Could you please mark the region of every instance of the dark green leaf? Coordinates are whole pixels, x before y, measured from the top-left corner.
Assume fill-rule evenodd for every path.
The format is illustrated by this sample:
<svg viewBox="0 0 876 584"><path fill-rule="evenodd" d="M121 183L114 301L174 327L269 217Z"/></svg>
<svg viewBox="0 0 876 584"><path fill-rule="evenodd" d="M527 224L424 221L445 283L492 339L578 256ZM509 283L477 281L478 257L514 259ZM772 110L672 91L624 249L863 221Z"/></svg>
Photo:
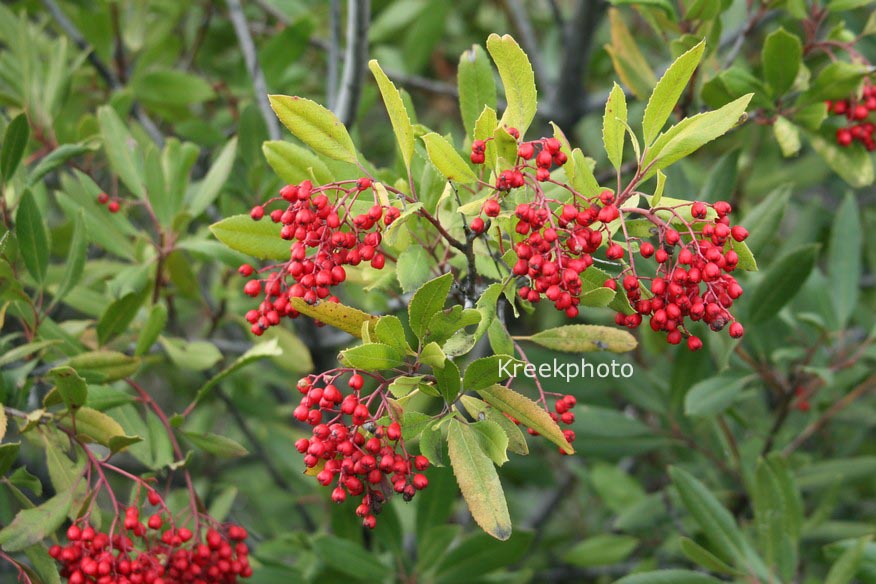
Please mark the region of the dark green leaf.
<svg viewBox="0 0 876 584"><path fill-rule="evenodd" d="M49 256L49 240L42 214L33 196L29 190L25 190L19 203L16 215L15 232L19 247L19 251L28 271L38 283L42 284L45 279Z"/></svg>
<svg viewBox="0 0 876 584"><path fill-rule="evenodd" d="M775 316L799 291L814 267L819 248L818 244L809 244L792 249L775 260L748 300L749 311L748 320L753 323L763 322Z"/></svg>
<svg viewBox="0 0 876 584"><path fill-rule="evenodd" d="M0 175L2 175L3 182L8 182L16 170L22 158L29 139L30 127L26 114L22 113L15 117L6 128L3 138L2 147L0 150Z"/></svg>

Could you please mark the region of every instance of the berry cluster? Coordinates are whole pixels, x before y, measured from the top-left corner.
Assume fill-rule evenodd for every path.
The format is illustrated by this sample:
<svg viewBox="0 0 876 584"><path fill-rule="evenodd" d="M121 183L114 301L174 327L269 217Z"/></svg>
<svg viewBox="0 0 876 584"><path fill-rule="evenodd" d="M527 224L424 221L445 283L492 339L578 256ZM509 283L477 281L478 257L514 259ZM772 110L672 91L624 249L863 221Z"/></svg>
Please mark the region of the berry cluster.
<svg viewBox="0 0 876 584"><path fill-rule="evenodd" d="M116 213L120 210L121 206L119 201L115 199L111 199L109 195L104 192L100 192L97 197L97 202L101 205L107 205L107 210L111 213Z"/></svg>
<svg viewBox="0 0 876 584"><path fill-rule="evenodd" d="M704 322L714 331L719 331L729 324L730 337L739 338L744 334L743 326L737 322L729 311L735 300L742 295L743 289L731 274L738 265L739 258L730 241L743 242L749 234L742 226L730 226L729 215L732 207L726 202L707 203L695 202L689 205L693 222L681 221L685 225L684 236L667 223L663 223L652 214L659 224L657 249L650 241L640 241L639 255L647 259L653 256L657 264L657 271L650 283L650 298L643 290L642 281L632 265L616 278L606 281L605 285L614 289L620 283L635 312L629 315L617 313L616 324L637 328L645 315L650 317L649 324L654 331L665 331L669 344L679 344L685 336L689 350L699 350L703 342L687 330L685 319ZM677 209L663 208L678 217ZM711 209L714 213L714 219L706 219Z"/></svg>
<svg viewBox="0 0 876 584"><path fill-rule="evenodd" d="M249 551L244 541L247 537L247 531L236 524L207 529L203 543L189 529L169 526L162 532L165 522L161 513L151 515L144 524L140 519L140 510L134 506L126 510L124 521L124 533L109 534L97 530L83 519L67 528L67 545L53 545L49 551L50 556L61 564L61 575L70 584L183 584L232 584L253 574L248 558Z"/></svg>
<svg viewBox="0 0 876 584"><path fill-rule="evenodd" d="M867 83L863 88L861 98L853 96L847 99L827 102L828 111L834 114L844 116L849 124L836 130L836 143L843 147L848 147L855 141L859 142L869 151L876 151L876 121L871 114L876 110L876 86Z"/></svg>
<svg viewBox="0 0 876 584"><path fill-rule="evenodd" d="M369 178L361 178L353 182L351 188L344 189L341 182L315 188L310 181L285 186L276 197L252 209L250 215L257 222L266 215L266 206L283 200L285 206L270 211L269 216L272 221L282 225L280 236L285 240L293 241L290 248L290 259L285 263L266 267L260 271L268 274L248 280L243 291L252 298L264 294L264 299L258 308L247 312L246 318L254 335L261 335L268 327L277 325L283 316L294 318L299 315L288 300L299 297L311 305L323 299L336 302L337 298L331 294L331 288L345 281L347 276L344 266L356 266L363 262L369 262L372 268L383 269L386 258L380 247L382 239L381 226L389 226L401 215L398 208L378 204L376 197L374 203L365 213L353 214L351 210L359 195L373 185ZM251 277L257 272L250 264L243 264L238 271L243 277ZM326 193L332 191L340 193L337 201L332 203Z"/></svg>
<svg viewBox="0 0 876 584"><path fill-rule="evenodd" d="M387 483L408 502L417 492L429 486L427 476L414 471L424 471L428 466L428 460L423 456L412 456L406 452L400 425L395 420L385 425L378 423L384 404L372 415L370 402L382 394L379 389L363 400L361 394L364 384L362 375L353 372L347 383L353 392L344 396L335 384L336 379L348 369L319 375L312 375L300 380L297 386L303 397L293 413L294 417L313 426L311 439L301 438L295 444L296 449L304 455L305 466L315 472L317 480L323 486L335 485L330 496L335 503L343 503L349 496L362 498L355 511L366 527L375 528L376 519L386 499L382 485Z"/></svg>

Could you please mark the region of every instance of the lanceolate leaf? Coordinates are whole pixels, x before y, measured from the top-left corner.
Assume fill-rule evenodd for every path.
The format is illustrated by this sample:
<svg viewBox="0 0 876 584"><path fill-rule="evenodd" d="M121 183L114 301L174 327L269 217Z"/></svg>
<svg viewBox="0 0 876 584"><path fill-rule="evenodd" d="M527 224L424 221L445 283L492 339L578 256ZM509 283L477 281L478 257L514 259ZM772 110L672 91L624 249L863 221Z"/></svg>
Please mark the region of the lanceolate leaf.
<svg viewBox="0 0 876 584"><path fill-rule="evenodd" d="M90 383L107 383L135 375L140 365L140 359L117 352L111 351L94 351L96 352L81 353L68 361L67 365L75 369L77 373Z"/></svg>
<svg viewBox="0 0 876 584"><path fill-rule="evenodd" d="M263 143L262 150L268 163L281 180L288 184L297 184L305 180L310 180L317 185L325 184L333 181L334 177L324 161L308 149L290 142L278 141L267 141Z"/></svg>
<svg viewBox="0 0 876 584"><path fill-rule="evenodd" d="M295 309L302 314L344 331L358 338L362 336L362 324L367 321L376 324L379 318L362 311L339 303L324 301L314 305L310 305L300 298L294 298L289 301Z"/></svg>
<svg viewBox="0 0 876 584"><path fill-rule="evenodd" d="M497 384L487 388L477 390L481 397L488 403L499 410L513 417L526 426L534 430L564 450L567 454L571 454L575 451L565 438L560 428L543 408L528 398L506 387Z"/></svg>
<svg viewBox="0 0 876 584"><path fill-rule="evenodd" d="M13 119L7 127L2 140L2 148L0 148L0 174L4 182L8 181L12 176L17 168L23 156L29 138L30 128L26 114L22 113Z"/></svg>
<svg viewBox="0 0 876 584"><path fill-rule="evenodd" d="M618 580L613 584L719 584L723 581L703 573L699 572L685 570L672 569L668 570L662 570L632 574Z"/></svg>
<svg viewBox="0 0 876 584"><path fill-rule="evenodd" d="M226 144L204 178L193 192L192 196L188 202L188 211L194 216L200 215L214 202L231 173L237 150L237 138L235 137Z"/></svg>
<svg viewBox="0 0 876 584"><path fill-rule="evenodd" d="M861 251L863 247L863 235L859 209L854 195L850 191L844 198L834 217L828 252L828 274L834 286L833 297L840 323L844 325L852 314L857 304L861 277Z"/></svg>
<svg viewBox="0 0 876 584"><path fill-rule="evenodd" d="M466 184L476 182L478 178L448 140L436 133L432 132L421 137L424 141L429 159L438 170L442 174L450 181Z"/></svg>
<svg viewBox="0 0 876 584"><path fill-rule="evenodd" d="M21 198L16 215L15 232L21 254L26 268L33 278L40 284L44 281L48 264L49 250L49 241L48 236L41 212L31 192L26 189Z"/></svg>
<svg viewBox="0 0 876 584"><path fill-rule="evenodd" d="M235 215L226 218L210 226L211 231L215 237L230 248L260 259L289 260L289 242L283 240L280 236L280 226L268 220L255 221L248 215Z"/></svg>
<svg viewBox="0 0 876 584"><path fill-rule="evenodd" d="M20 511L9 525L0 530L0 544L6 552L20 551L44 539L56 531L66 519L72 502L73 490L67 490L61 492L41 505L33 508Z"/></svg>
<svg viewBox="0 0 876 584"><path fill-rule="evenodd" d="M628 332L617 328L595 325L567 325L542 331L524 339L556 351L576 353L599 351L609 351L617 353L631 351L637 346L637 340Z"/></svg>
<svg viewBox="0 0 876 584"><path fill-rule="evenodd" d="M504 88L507 104L506 109L500 121L509 127L517 128L522 136L534 118L537 108L537 94L533 69L527 56L514 39L509 35L500 36L496 34L491 34L487 41L487 49L496 65Z"/></svg>
<svg viewBox="0 0 876 584"><path fill-rule="evenodd" d="M510 537L512 529L510 517L501 484L493 463L483 450L479 438L467 424L454 419L449 422L448 435L448 449L452 468L463 496L475 521L487 533L500 540L506 540Z"/></svg>
<svg viewBox="0 0 876 584"><path fill-rule="evenodd" d="M56 300L62 299L80 280L82 276L85 264L87 248L87 239L86 226L84 216L84 211L80 210L74 217L73 222L73 233L68 254L63 277L55 295Z"/></svg>
<svg viewBox="0 0 876 584"><path fill-rule="evenodd" d="M781 96L790 89L796 78L801 63L803 50L802 43L796 35L790 33L783 28L779 28L768 35L764 43L762 54L762 59L764 71L764 76L776 96Z"/></svg>
<svg viewBox="0 0 876 584"><path fill-rule="evenodd" d="M621 87L615 83L606 102L603 123L603 141L608 158L616 170L620 168L622 162L625 137L626 135L627 107L625 95Z"/></svg>
<svg viewBox="0 0 876 584"><path fill-rule="evenodd" d="M300 140L316 152L332 159L357 164L356 150L348 131L338 118L328 109L312 101L298 97L278 95L269 96L271 105L281 122Z"/></svg>
<svg viewBox="0 0 876 584"><path fill-rule="evenodd" d="M627 87L640 99L644 100L657 81L651 67L646 60L618 10L613 8L608 11L611 31L611 44L604 47L611 58L615 71Z"/></svg>
<svg viewBox="0 0 876 584"><path fill-rule="evenodd" d="M114 109L107 105L99 108L97 116L100 126L105 152L113 170L132 193L142 199L145 195L145 187L143 173L143 163L142 156L138 155L139 147Z"/></svg>
<svg viewBox="0 0 876 584"><path fill-rule="evenodd" d="M643 128L645 143L647 145L652 143L668 120L682 93L685 89L701 59L705 48L705 43L701 42L674 61L655 87L645 109L643 120Z"/></svg>
<svg viewBox="0 0 876 584"><path fill-rule="evenodd" d="M376 60L370 60L369 67L376 80L390 119L405 165L409 170L414 151L414 134L409 115L399 92L395 86L382 70Z"/></svg>
<svg viewBox="0 0 876 584"><path fill-rule="evenodd" d="M467 135L472 136L474 133L476 121L485 107L489 107L495 109L497 98L496 86L492 68L484 50L480 45L473 45L471 49L464 52L460 58L457 76L461 116Z"/></svg>
<svg viewBox="0 0 876 584"><path fill-rule="evenodd" d="M763 322L776 315L782 307L790 301L800 289L814 267L819 247L816 243L799 247L792 250L775 260L748 300L749 311L748 320L753 323Z"/></svg>

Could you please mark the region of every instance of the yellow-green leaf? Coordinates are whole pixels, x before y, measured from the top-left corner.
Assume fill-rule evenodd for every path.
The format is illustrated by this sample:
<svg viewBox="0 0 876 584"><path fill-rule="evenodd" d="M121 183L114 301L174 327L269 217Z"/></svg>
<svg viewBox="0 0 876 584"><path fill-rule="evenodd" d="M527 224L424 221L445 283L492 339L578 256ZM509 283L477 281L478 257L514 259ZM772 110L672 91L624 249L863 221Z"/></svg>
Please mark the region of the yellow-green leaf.
<svg viewBox="0 0 876 584"><path fill-rule="evenodd" d="M376 60L370 60L369 67L376 80L390 119L405 165L409 170L414 151L414 135L410 118L400 94L396 87L383 71Z"/></svg>
<svg viewBox="0 0 876 584"><path fill-rule="evenodd" d="M480 389L477 393L488 403L499 410L515 418L521 423L534 430L561 448L568 454L574 454L574 449L565 438L560 428L545 410L534 401L511 389L501 385L497 384L488 388Z"/></svg>
<svg viewBox="0 0 876 584"><path fill-rule="evenodd" d="M425 144L429 159L439 172L445 176L448 180L465 184L476 182L477 177L452 144L445 138L436 133L432 132L421 137Z"/></svg>
<svg viewBox="0 0 876 584"><path fill-rule="evenodd" d="M622 164L627 118L627 107L625 95L621 87L615 83L606 102L603 121L603 140L608 159L617 170Z"/></svg>
<svg viewBox="0 0 876 584"><path fill-rule="evenodd" d="M531 64L527 56L514 39L509 35L500 36L492 33L487 40L487 48L497 67L504 88L507 106L500 121L509 127L513 127L519 130L522 137L537 112L537 93L534 74Z"/></svg>
<svg viewBox="0 0 876 584"><path fill-rule="evenodd" d="M572 353L578 353L598 351L608 351L619 353L633 350L637 344L635 337L628 332L617 328L595 325L581 325L577 324L563 326L545 330L524 339L553 350Z"/></svg>
<svg viewBox="0 0 876 584"><path fill-rule="evenodd" d="M358 160L355 147L345 126L331 111L315 102L295 96L271 95L269 97L272 108L282 123L300 140L316 152L335 160L356 164Z"/></svg>
<svg viewBox="0 0 876 584"><path fill-rule="evenodd" d="M290 244L280 237L281 226L266 219L255 221L248 215L241 214L228 217L210 226L210 230L217 239L232 249L260 259L288 260L290 256Z"/></svg>
<svg viewBox="0 0 876 584"><path fill-rule="evenodd" d="M362 323L368 321L375 325L380 318L339 303L323 301L313 305L307 304L303 299L294 298L289 301L298 312L346 332L361 339Z"/></svg>
<svg viewBox="0 0 876 584"><path fill-rule="evenodd" d="M700 42L682 55L672 63L655 87L646 106L643 118L643 132L646 145L650 145L662 129L675 107L682 93L685 89L701 59L705 48L705 42Z"/></svg>

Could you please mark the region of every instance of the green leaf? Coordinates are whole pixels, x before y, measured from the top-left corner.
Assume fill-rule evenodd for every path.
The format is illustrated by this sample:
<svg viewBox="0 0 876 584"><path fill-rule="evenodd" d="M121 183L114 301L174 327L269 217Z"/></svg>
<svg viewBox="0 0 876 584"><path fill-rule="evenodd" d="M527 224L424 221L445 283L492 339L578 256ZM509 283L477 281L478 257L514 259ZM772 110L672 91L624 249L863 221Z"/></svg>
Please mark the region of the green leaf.
<svg viewBox="0 0 876 584"><path fill-rule="evenodd" d="M141 356L147 353L163 331L168 319L168 315L167 310L164 304L154 304L151 310L146 322L140 332L134 354L137 356Z"/></svg>
<svg viewBox="0 0 876 584"><path fill-rule="evenodd" d="M42 214L30 190L25 190L20 200L15 219L15 233L18 243L20 253L28 271L40 285L44 282L48 265L49 253L49 240Z"/></svg>
<svg viewBox="0 0 876 584"><path fill-rule="evenodd" d="M614 582L614 584L720 584L722 581L703 573L685 570L670 569L668 570L661 570L631 574Z"/></svg>
<svg viewBox="0 0 876 584"><path fill-rule="evenodd" d="M128 325L132 322L144 301L148 290L144 288L144 292L132 292L109 304L101 315L96 328L99 345L105 345L109 340L127 329Z"/></svg>
<svg viewBox="0 0 876 584"><path fill-rule="evenodd" d="M848 584L852 582L857 573L862 560L864 546L868 543L872 536L868 536L859 539L856 544L847 548L832 565L828 573L824 584Z"/></svg>
<svg viewBox="0 0 876 584"><path fill-rule="evenodd" d="M749 311L747 320L753 323L763 322L775 316L800 290L814 267L819 248L819 244L809 244L794 248L775 260L748 300Z"/></svg>
<svg viewBox="0 0 876 584"><path fill-rule="evenodd" d="M211 378L203 385L199 389L196 395L195 402L201 401L209 392L214 387L224 379L246 366L262 359L273 357L277 357L283 355L283 351L279 344L278 340L275 338L265 342L259 343L248 350L235 360L233 363Z"/></svg>
<svg viewBox="0 0 876 584"><path fill-rule="evenodd" d="M404 364L404 354L397 349L389 345L381 343L367 343L342 351L340 355L341 362L345 364L346 366L364 370L384 370L396 368Z"/></svg>
<svg viewBox="0 0 876 584"><path fill-rule="evenodd" d="M747 379L729 376L720 376L712 377L697 383L690 388L685 396L684 407L685 415L697 417L713 416L721 413L734 404L742 395Z"/></svg>
<svg viewBox="0 0 876 584"><path fill-rule="evenodd" d="M581 567L603 566L622 562L634 551L638 544L638 538L622 535L604 534L592 537L578 543L567 552L563 558L566 563Z"/></svg>
<svg viewBox="0 0 876 584"><path fill-rule="evenodd" d="M5 476L17 459L20 448L20 442L8 443L0 444L0 476ZM0 439L1 441L6 429L6 414L2 407L0 407L0 418L3 418L0 422Z"/></svg>
<svg viewBox="0 0 876 584"><path fill-rule="evenodd" d="M408 307L409 317L409 326L416 336L422 340L426 335L428 324L436 313L442 310L450 292L453 281L453 276L450 272L423 284L414 294Z"/></svg>
<svg viewBox="0 0 876 584"><path fill-rule="evenodd" d="M617 9L611 8L609 12L611 44L604 46L612 61L615 70L625 86L629 88L639 100L644 100L657 82L651 67L643 55L620 13Z"/></svg>
<svg viewBox="0 0 876 584"><path fill-rule="evenodd" d="M780 453L773 453L768 458L759 460L755 473L755 485L753 491L753 502L755 522L760 538L760 548L769 566L781 576L782 581L791 581L797 569L798 559L798 547L803 517L803 504L785 459Z"/></svg>
<svg viewBox="0 0 876 584"><path fill-rule="evenodd" d="M645 176L650 177L657 171L691 154L706 144L730 131L744 119L745 112L752 95L748 94L714 111L699 114L681 121L659 136L645 157L644 165L652 168Z"/></svg>
<svg viewBox="0 0 876 584"><path fill-rule="evenodd" d="M104 413L88 407L81 407L75 412L75 431L78 437L87 442L94 442L110 448L114 452L124 449L128 445L141 441L140 437L127 435L121 425L115 419ZM74 429L74 424L70 419L66 419L62 422L71 429Z"/></svg>
<svg viewBox="0 0 876 584"><path fill-rule="evenodd" d="M172 106L177 107L204 102L214 98L215 94L211 86L206 80L199 76L175 69L157 69L135 76L131 83L135 96L143 102L157 106Z"/></svg>
<svg viewBox="0 0 876 584"><path fill-rule="evenodd" d="M318 558L328 566L346 575L365 582L382 582L393 573L391 569L378 560L378 556L367 550L360 544L328 534L322 534L312 537L311 548Z"/></svg>
<svg viewBox="0 0 876 584"><path fill-rule="evenodd" d="M797 36L780 27L766 37L762 51L762 60L765 79L772 89L775 96L780 96L786 93L793 85L802 62L803 50L802 43Z"/></svg>
<svg viewBox="0 0 876 584"><path fill-rule="evenodd" d="M434 566L435 584L464 584L490 582L510 583L519 577L521 582L537 580L530 579L528 571L514 572L520 576L514 576L508 567L513 566L524 560L525 555L534 539L533 532L517 531L506 541L498 541L483 533L475 533L455 545L444 550L439 562ZM504 568L508 571L493 573ZM477 574L477 580L472 576Z"/></svg>
<svg viewBox="0 0 876 584"><path fill-rule="evenodd" d="M430 257L427 251L423 248L419 246L410 246L398 256L396 264L396 274L403 292L408 293L416 289L429 279L431 274Z"/></svg>
<svg viewBox="0 0 876 584"><path fill-rule="evenodd" d="M800 150L802 146L800 138L800 132L796 125L795 125L786 118L778 116L773 125L773 133L784 157L791 157L796 155Z"/></svg>
<svg viewBox="0 0 876 584"><path fill-rule="evenodd" d="M211 433L202 433L185 431L181 433L196 447L208 453L221 458L237 458L246 456L250 453L244 447L237 442L224 436Z"/></svg>
<svg viewBox="0 0 876 584"><path fill-rule="evenodd" d="M187 210L193 216L197 216L204 212L215 200L231 174L237 150L237 137L228 141L200 184L192 192L192 196L187 199Z"/></svg>
<svg viewBox="0 0 876 584"><path fill-rule="evenodd" d="M143 171L143 162L139 154L139 146L134 139L116 112L111 106L106 105L99 108L97 115L105 152L112 169L132 193L142 200L146 193Z"/></svg>
<svg viewBox="0 0 876 584"><path fill-rule="evenodd" d="M758 255L767 250L768 246L775 237L788 206L791 195L791 184L786 184L775 189L766 196L763 201L750 210L739 223L748 229L749 235L744 242L749 248L753 254Z"/></svg>
<svg viewBox="0 0 876 584"><path fill-rule="evenodd" d="M432 132L421 137L425 144L428 157L431 162L441 174L451 181L465 184L477 182L477 177L471 169L448 140L436 133Z"/></svg>
<svg viewBox="0 0 876 584"><path fill-rule="evenodd" d="M652 7L663 11L667 17L674 21L677 19L677 15L674 4L668 0L609 0L613 6L628 5Z"/></svg>
<svg viewBox="0 0 876 584"><path fill-rule="evenodd" d="M281 226L268 220L255 221L248 215L241 214L228 217L210 226L210 230L217 239L232 249L260 259L288 260L290 256L290 244L279 237Z"/></svg>
<svg viewBox="0 0 876 584"><path fill-rule="evenodd" d="M448 462L446 451L446 441L439 426L439 421L425 427L421 435L419 444L421 454L427 458L433 466L440 467L446 466Z"/></svg>
<svg viewBox="0 0 876 584"><path fill-rule="evenodd" d="M751 548L732 516L703 484L686 471L676 467L671 467L669 473L685 507L693 518L697 522L714 549L722 559L734 561L757 574L766 573L766 568Z"/></svg>
<svg viewBox="0 0 876 584"><path fill-rule="evenodd" d="M0 176L2 176L3 182L8 182L15 172L22 158L29 139L30 129L28 120L26 114L22 113L15 117L7 126L3 137L2 148L0 151Z"/></svg>
<svg viewBox="0 0 876 584"><path fill-rule="evenodd" d="M459 395L462 388L459 368L451 359L445 359L443 367L437 368L433 367L433 374L436 379L436 384L441 395L448 404L453 403Z"/></svg>
<svg viewBox="0 0 876 584"><path fill-rule="evenodd" d="M861 222L861 214L855 196L850 192L847 193L834 216L827 256L828 275L834 286L832 295L841 327L845 325L855 309L859 297L862 266L863 232Z"/></svg>
<svg viewBox="0 0 876 584"><path fill-rule="evenodd" d="M463 496L476 523L488 534L503 541L510 537L512 528L510 517L500 481L492 461L483 451L479 438L468 425L454 419L449 422L448 435L448 447L451 465Z"/></svg>
<svg viewBox="0 0 876 584"><path fill-rule="evenodd" d="M80 209L74 217L73 222L73 233L62 279L54 296L56 301L63 298L78 284L82 277L86 259L87 247L88 242L84 215L84 211Z"/></svg>
<svg viewBox="0 0 876 584"><path fill-rule="evenodd" d="M522 365L523 362L508 355L493 355L493 356L477 359L471 362L466 368L463 379L463 385L466 391L477 391L493 385L513 375L516 365Z"/></svg>
<svg viewBox="0 0 876 584"><path fill-rule="evenodd" d="M321 185L332 182L334 178L327 165L315 154L306 148L293 143L281 141L265 141L262 147L263 154L269 164L282 181L288 184L298 184L306 180L311 180L314 184Z"/></svg>
<svg viewBox="0 0 876 584"><path fill-rule="evenodd" d="M194 371L202 371L210 368L222 359L222 354L214 344L207 341L194 341L190 342L183 339L159 336L159 341L175 365L183 369Z"/></svg>
<svg viewBox="0 0 876 584"><path fill-rule="evenodd" d="M496 65L502 82L506 98L507 106L500 121L506 126L516 128L522 137L525 133L537 112L537 93L533 69L526 54L510 35L503 35L491 34L487 40L487 49Z"/></svg>
<svg viewBox="0 0 876 584"><path fill-rule="evenodd" d="M367 321L376 325L379 318L354 308L338 303L323 301L311 306L300 298L294 298L289 301L298 312L346 332L358 338L362 337L362 324Z"/></svg>
<svg viewBox="0 0 876 584"><path fill-rule="evenodd" d="M671 64L654 88L646 106L642 124L645 144L650 146L666 123L690 80L702 57L705 47L705 42L701 42L683 54Z"/></svg>
<svg viewBox="0 0 876 584"><path fill-rule="evenodd" d="M483 48L476 44L461 54L457 72L460 110L464 127L468 136L473 136L475 131L475 124L485 107L496 109L497 91L492 67Z"/></svg>
<svg viewBox="0 0 876 584"><path fill-rule="evenodd" d="M346 128L330 110L312 101L298 97L278 95L269 95L271 106L280 120L292 134L316 152L334 160L357 164L358 160L355 147Z"/></svg>
<svg viewBox="0 0 876 584"><path fill-rule="evenodd" d="M88 395L88 389L86 381L77 374L76 370L69 366L60 366L52 369L48 372L48 376L52 379L61 397L69 409L80 407L86 403Z"/></svg>
<svg viewBox="0 0 876 584"><path fill-rule="evenodd" d="M499 410L511 416L526 426L534 430L558 446L568 454L573 454L574 450L565 438L560 428L545 410L535 402L509 388L497 384L491 387L478 390L479 395L488 403Z"/></svg>
<svg viewBox="0 0 876 584"><path fill-rule="evenodd" d="M517 337L522 340L526 340L556 351L572 353L578 353L598 351L608 351L619 353L631 351L637 346L637 341L629 332L611 327L595 325L567 325L545 330L528 337Z"/></svg>
<svg viewBox="0 0 876 584"><path fill-rule="evenodd" d="M479 323L481 318L481 313L475 309L464 309L459 304L450 308L437 313L430 319L425 340L437 342L440 345L444 345L448 340L464 331L465 328ZM445 352L447 347L445 344Z"/></svg>
<svg viewBox="0 0 876 584"><path fill-rule="evenodd" d="M603 120L603 127L602 131L603 141L608 158L616 170L619 170L622 163L627 120L627 107L625 94L620 86L615 82L606 102Z"/></svg>
<svg viewBox="0 0 876 584"><path fill-rule="evenodd" d="M692 561L709 570L722 573L734 575L739 572L728 565L719 558L704 548L694 541L686 537L680 538L680 547L683 554Z"/></svg>
<svg viewBox="0 0 876 584"><path fill-rule="evenodd" d="M715 165L711 168L698 200L709 202L715 202L721 200L729 200L732 196L737 184L739 156L741 150L737 148L722 156Z"/></svg>
<svg viewBox="0 0 876 584"><path fill-rule="evenodd" d="M856 92L865 76L869 74L869 66L859 63L852 63L845 61L833 61L823 68L811 83L809 89L802 94L798 100L797 105L805 105L826 100L846 98L851 94Z"/></svg>
<svg viewBox="0 0 876 584"><path fill-rule="evenodd" d="M595 162L592 159L585 157L580 148L575 148L571 153L570 159L571 167L567 161L566 171L568 175L571 169L570 183L578 192L586 197L592 197L598 195L601 189L594 175L593 170Z"/></svg>
<svg viewBox="0 0 876 584"><path fill-rule="evenodd" d="M873 158L860 143L856 143L844 148L818 134L808 133L810 143L815 151L821 156L832 170L851 186L855 188L862 188L873 184L876 177L874 170Z"/></svg>
<svg viewBox="0 0 876 584"><path fill-rule="evenodd" d="M122 353L110 351L96 351L80 354L70 359L67 364L89 383L107 383L128 377L133 376L140 367L140 358L128 356Z"/></svg>
<svg viewBox="0 0 876 584"><path fill-rule="evenodd" d="M509 442L508 436L501 426L493 421L487 420L480 420L469 425L478 435L482 449L496 465L501 466L508 461L507 453Z"/></svg>
<svg viewBox="0 0 876 584"><path fill-rule="evenodd" d="M46 175L72 158L91 151L93 148L87 145L79 143L73 143L69 144L62 144L40 160L32 169L27 178L27 186L32 186L37 183Z"/></svg>
<svg viewBox="0 0 876 584"><path fill-rule="evenodd" d="M41 505L33 508L19 511L11 523L0 531L0 544L6 552L14 552L22 550L41 541L59 529L67 517L68 511L71 507L73 491L67 490L58 494Z"/></svg>
<svg viewBox="0 0 876 584"><path fill-rule="evenodd" d="M393 315L387 315L379 318L374 328L374 333L376 340L391 346L402 352L409 352L410 348L407 341L404 327L400 319Z"/></svg>
<svg viewBox="0 0 876 584"><path fill-rule="evenodd" d="M829 11L836 12L851 10L866 6L873 4L873 0L830 0L826 6Z"/></svg>
<svg viewBox="0 0 876 584"><path fill-rule="evenodd" d="M376 80L385 105L406 167L410 170L412 160L414 152L414 133L410 118L400 94L396 87L383 71L376 60L369 61L369 67Z"/></svg>

